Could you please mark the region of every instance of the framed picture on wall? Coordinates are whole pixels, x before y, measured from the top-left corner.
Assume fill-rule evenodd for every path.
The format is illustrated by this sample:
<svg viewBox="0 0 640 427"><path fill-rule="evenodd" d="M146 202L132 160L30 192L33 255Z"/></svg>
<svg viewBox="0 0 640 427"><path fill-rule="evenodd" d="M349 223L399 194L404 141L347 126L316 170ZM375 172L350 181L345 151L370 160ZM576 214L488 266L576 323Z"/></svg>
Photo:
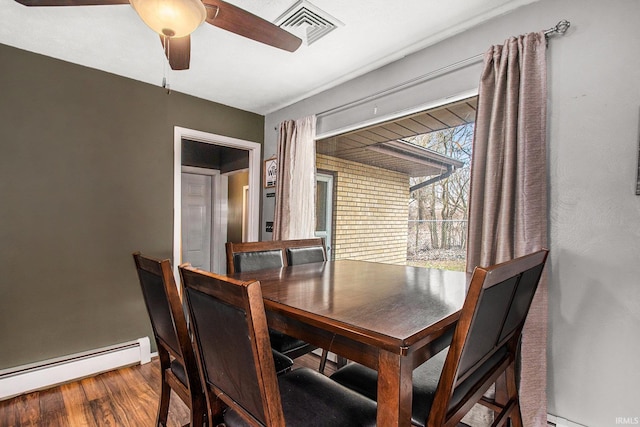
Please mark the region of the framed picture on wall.
<svg viewBox="0 0 640 427"><path fill-rule="evenodd" d="M275 187L276 183L277 171L277 158L271 158L264 161L264 184L265 188Z"/></svg>

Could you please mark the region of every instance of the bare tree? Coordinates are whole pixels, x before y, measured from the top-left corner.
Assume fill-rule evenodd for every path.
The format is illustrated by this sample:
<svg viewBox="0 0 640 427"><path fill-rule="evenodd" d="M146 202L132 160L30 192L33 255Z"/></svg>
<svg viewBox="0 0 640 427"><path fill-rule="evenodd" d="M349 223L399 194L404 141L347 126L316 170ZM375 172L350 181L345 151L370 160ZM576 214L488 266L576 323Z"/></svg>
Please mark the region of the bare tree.
<svg viewBox="0 0 640 427"><path fill-rule="evenodd" d="M427 220L434 220L429 223L430 238L427 249L462 247L466 244L466 230L462 227L458 227L454 233L452 220L467 220L468 197L470 174L471 149L473 134L473 123L461 126L445 129L414 137L408 141L452 158L462 161L464 165L448 177L433 184L415 191L411 195L411 204L416 204L415 218L422 221ZM411 178L411 186L423 182L431 177ZM419 232L416 228L416 248L420 247Z"/></svg>

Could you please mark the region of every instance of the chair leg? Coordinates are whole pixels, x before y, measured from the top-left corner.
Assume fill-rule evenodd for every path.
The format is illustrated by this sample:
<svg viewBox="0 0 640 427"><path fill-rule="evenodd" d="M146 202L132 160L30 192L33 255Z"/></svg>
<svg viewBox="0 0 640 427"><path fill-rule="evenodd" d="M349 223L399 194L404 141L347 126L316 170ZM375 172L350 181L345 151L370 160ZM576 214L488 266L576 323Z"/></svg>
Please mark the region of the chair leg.
<svg viewBox="0 0 640 427"><path fill-rule="evenodd" d="M157 417L156 426L166 426L167 421L171 389L165 380L165 375L163 370L161 376L161 388L160 399Z"/></svg>
<svg viewBox="0 0 640 427"><path fill-rule="evenodd" d="M319 367L319 372L323 374L324 374L324 372L327 360L328 354L328 350L324 349L322 351L321 359Z"/></svg>
<svg viewBox="0 0 640 427"><path fill-rule="evenodd" d="M511 427L523 427L523 423L522 416L519 403L519 395L517 386L515 368L515 364L512 363L505 371L505 378L507 393L511 399L515 401L515 404L513 409L509 415L510 423Z"/></svg>
<svg viewBox="0 0 640 427"><path fill-rule="evenodd" d="M523 427L523 423L522 416L519 404L519 402L514 409L510 417L511 425L511 427Z"/></svg>
<svg viewBox="0 0 640 427"><path fill-rule="evenodd" d="M191 399L191 407L190 426L195 427L204 427L208 426L207 407L206 402L202 399Z"/></svg>

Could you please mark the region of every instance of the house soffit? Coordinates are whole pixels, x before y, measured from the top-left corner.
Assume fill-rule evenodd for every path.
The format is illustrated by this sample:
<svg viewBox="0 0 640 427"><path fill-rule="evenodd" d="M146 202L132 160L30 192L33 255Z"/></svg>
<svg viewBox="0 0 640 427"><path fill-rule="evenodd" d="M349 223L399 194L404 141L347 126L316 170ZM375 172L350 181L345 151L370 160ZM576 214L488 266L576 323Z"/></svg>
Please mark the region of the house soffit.
<svg viewBox="0 0 640 427"><path fill-rule="evenodd" d="M438 175L462 166L461 162L404 140L408 138L475 122L477 103L477 96L468 99L386 122L316 141L316 149L318 153L402 173L414 177L424 177Z"/></svg>

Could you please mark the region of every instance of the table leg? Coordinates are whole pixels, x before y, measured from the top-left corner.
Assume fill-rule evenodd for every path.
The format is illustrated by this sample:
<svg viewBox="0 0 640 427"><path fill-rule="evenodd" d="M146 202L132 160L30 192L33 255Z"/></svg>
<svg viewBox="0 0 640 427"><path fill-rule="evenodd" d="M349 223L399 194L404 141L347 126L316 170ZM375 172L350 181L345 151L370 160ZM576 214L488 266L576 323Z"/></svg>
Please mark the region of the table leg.
<svg viewBox="0 0 640 427"><path fill-rule="evenodd" d="M409 358L405 357L385 351L380 351L378 358L378 395L377 426L411 426L412 385L412 367Z"/></svg>

